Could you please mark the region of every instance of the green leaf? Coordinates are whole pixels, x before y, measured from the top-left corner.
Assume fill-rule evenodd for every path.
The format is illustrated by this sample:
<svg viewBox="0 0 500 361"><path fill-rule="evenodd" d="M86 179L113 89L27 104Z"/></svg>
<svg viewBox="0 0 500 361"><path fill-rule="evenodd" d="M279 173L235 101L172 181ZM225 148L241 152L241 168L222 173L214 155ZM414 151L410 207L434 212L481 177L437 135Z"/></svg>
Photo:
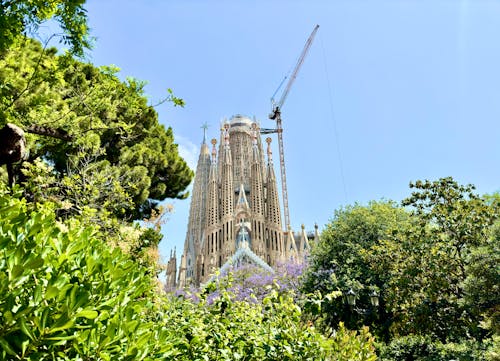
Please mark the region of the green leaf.
<svg viewBox="0 0 500 361"><path fill-rule="evenodd" d="M82 310L75 315L76 318L81 317L83 317L89 319L94 319L98 316L98 312L94 310Z"/></svg>
<svg viewBox="0 0 500 361"><path fill-rule="evenodd" d="M49 286L46 291L45 296L47 300L49 300L55 297L59 294L59 288L58 288L54 286Z"/></svg>
<svg viewBox="0 0 500 361"><path fill-rule="evenodd" d="M26 323L26 320L23 318L22 317L19 321L20 328L23 333L27 336L28 336L30 340L34 341L35 339L33 333Z"/></svg>
<svg viewBox="0 0 500 361"><path fill-rule="evenodd" d="M48 334L52 334L56 332L68 329L73 327L75 323L75 321L71 319L72 320L66 320L68 321L60 326L56 327L55 327L49 330Z"/></svg>
<svg viewBox="0 0 500 361"><path fill-rule="evenodd" d="M16 352L15 352L7 341L2 337L0 337L0 344L3 348L9 355L16 356Z"/></svg>

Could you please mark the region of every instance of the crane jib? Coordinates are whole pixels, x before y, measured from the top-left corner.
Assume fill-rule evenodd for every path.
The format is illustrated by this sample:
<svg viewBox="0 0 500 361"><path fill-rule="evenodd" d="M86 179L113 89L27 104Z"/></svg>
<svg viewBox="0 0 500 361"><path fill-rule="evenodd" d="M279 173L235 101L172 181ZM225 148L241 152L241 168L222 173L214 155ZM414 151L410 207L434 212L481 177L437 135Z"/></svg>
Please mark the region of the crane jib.
<svg viewBox="0 0 500 361"><path fill-rule="evenodd" d="M290 77L285 89L282 94L280 99L274 107L281 109L292 86L302 65L312 43L314 39L316 33L319 28L319 25L316 25L308 39L304 47L295 67ZM281 83L280 86L281 88Z"/></svg>
<svg viewBox="0 0 500 361"><path fill-rule="evenodd" d="M319 25L316 25L308 39L301 54L283 93L278 103L274 104L274 97L286 78L286 76L271 99L272 105L272 110L269 118L276 121L276 129L261 129L262 134L278 133L278 138L281 174L282 190L283 203L285 230L286 233L290 228L290 220L288 204L288 197L286 181L286 175L284 155L283 136L283 132L281 114L281 108L283 105L296 77L302 65L319 27Z"/></svg>

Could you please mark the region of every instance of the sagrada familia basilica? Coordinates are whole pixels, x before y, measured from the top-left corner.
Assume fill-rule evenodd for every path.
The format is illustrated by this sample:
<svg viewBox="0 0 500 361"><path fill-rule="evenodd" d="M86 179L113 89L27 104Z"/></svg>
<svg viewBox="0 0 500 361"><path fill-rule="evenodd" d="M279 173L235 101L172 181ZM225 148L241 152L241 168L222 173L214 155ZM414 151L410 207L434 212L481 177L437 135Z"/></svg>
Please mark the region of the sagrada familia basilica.
<svg viewBox="0 0 500 361"><path fill-rule="evenodd" d="M317 225L314 232L307 233L303 225L300 232L295 233L290 229L283 229L277 181L274 168L271 147L271 138L266 138L265 152L258 122L242 115L236 115L222 124L218 149L216 139L211 139L211 150L204 136L195 174L186 239L178 273L175 252L170 257L167 267L166 289L181 288L192 284L197 286L209 280L217 270L224 270L243 264L250 263L271 271L277 264L291 261L300 262L307 258L310 248L310 243L318 239Z"/></svg>

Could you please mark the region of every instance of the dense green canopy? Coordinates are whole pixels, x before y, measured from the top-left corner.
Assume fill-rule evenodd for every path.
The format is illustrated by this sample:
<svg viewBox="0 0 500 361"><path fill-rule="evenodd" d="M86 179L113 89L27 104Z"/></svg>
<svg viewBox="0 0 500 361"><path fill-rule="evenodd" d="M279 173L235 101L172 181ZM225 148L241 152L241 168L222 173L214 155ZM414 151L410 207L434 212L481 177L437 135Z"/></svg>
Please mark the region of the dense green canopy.
<svg viewBox="0 0 500 361"><path fill-rule="evenodd" d="M345 297L326 302L322 309L324 322L333 328L341 320L353 329L367 324L379 338L388 342L393 340L395 349L428 342L454 343L475 342L477 347L486 349L488 343L498 339L499 321L498 309L500 273L498 262L500 258L499 241L499 194L483 198L475 194L473 185L462 186L449 177L433 181L420 181L410 184L414 192L398 206L391 202L371 202L367 206L355 205L339 209L321 236L321 241L314 247L303 289L308 292L319 290L324 294L339 291L345 295L351 288L356 294L356 306L348 305ZM372 307L369 295L375 290L380 295L380 306ZM407 343L404 347L397 342Z"/></svg>
<svg viewBox="0 0 500 361"><path fill-rule="evenodd" d="M118 69L114 67L98 67L78 61L69 55L58 56L53 48L44 50L38 42L31 40L18 46L11 47L0 60L0 128L9 121L32 133L56 135L28 135L29 156L23 170L18 169L17 176L34 195L46 197L54 196L71 203L65 207L74 211L84 206L99 208L103 207L119 217L137 219L148 215L158 202L167 198L187 198L186 189L192 179L192 172L178 153L178 146L174 142L172 129L159 124L157 114L153 107L149 106L143 92L144 83L133 79L122 82L116 76Z"/></svg>

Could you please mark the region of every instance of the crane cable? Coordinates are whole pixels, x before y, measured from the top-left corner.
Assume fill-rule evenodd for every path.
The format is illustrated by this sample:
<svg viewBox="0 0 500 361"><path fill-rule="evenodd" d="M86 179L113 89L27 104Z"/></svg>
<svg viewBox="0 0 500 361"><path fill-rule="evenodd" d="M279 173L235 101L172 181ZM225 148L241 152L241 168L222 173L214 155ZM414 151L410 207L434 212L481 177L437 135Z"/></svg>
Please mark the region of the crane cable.
<svg viewBox="0 0 500 361"><path fill-rule="evenodd" d="M343 167L343 163L341 154L339 138L336 119L334 111L333 102L332 91L328 69L326 58L326 54L324 45L321 35L320 37L320 41L322 49L324 66L326 80L327 82L330 111L334 132L338 161L345 200L346 204L348 200L347 194L347 190L344 173Z"/></svg>

